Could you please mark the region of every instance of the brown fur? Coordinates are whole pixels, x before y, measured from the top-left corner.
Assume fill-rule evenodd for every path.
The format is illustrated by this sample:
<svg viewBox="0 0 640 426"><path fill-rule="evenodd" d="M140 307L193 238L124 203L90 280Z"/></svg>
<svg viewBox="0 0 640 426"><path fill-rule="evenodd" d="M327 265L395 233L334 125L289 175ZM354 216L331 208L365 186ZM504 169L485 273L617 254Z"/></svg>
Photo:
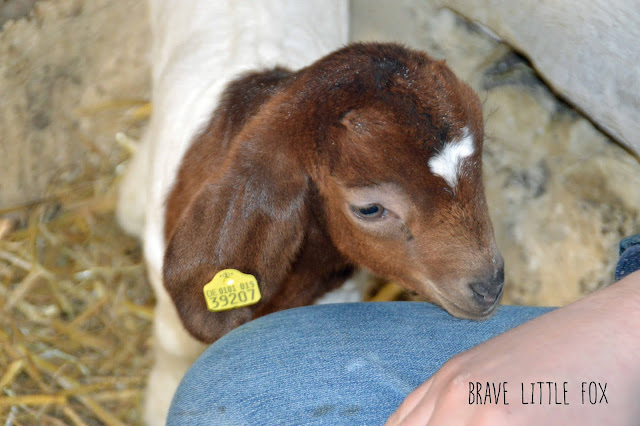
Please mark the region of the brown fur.
<svg viewBox="0 0 640 426"><path fill-rule="evenodd" d="M295 73L280 68L249 74L230 84L206 129L198 136L185 156L167 203L165 235L168 242L164 262L164 283L188 332L201 341L212 342L236 326L270 312L309 304L325 293L339 286L351 273L355 265L364 266L428 297L433 295L421 281L425 277L437 283L458 279L461 270L469 273L463 278L470 282L497 275L489 260L494 254L493 232L487 213L481 179L482 115L478 97L441 62L395 44L352 44ZM363 232L352 224L343 209L345 189L391 182L407 194L413 212L400 231L383 235ZM263 296L257 305L218 313L208 312L201 289L219 270L231 267L256 276ZM448 190L440 177L432 175L426 163L447 142L461 135L466 126L475 136L476 149L469 166L465 168L455 192ZM453 291L457 308L474 310L466 305L467 290Z"/></svg>

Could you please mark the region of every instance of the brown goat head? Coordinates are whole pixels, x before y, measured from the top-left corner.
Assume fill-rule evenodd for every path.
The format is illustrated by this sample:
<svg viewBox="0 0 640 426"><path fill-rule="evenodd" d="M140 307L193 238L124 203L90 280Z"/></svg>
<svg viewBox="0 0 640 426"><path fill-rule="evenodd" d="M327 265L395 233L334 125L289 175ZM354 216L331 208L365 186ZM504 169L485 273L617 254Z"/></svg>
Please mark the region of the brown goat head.
<svg viewBox="0 0 640 426"><path fill-rule="evenodd" d="M355 266L362 266L436 302L456 317L483 318L494 310L502 294L503 262L496 246L483 191L481 163L483 128L481 106L477 96L440 61L395 44L352 44L297 72L278 69L247 75L229 85L207 129L197 138L185 156L167 204L165 236L168 242L164 265L164 283L186 327L198 339L210 342L249 319L278 310L308 304L343 281ZM257 276L264 300L253 306L222 312L207 312L201 289L216 272L231 267Z"/></svg>

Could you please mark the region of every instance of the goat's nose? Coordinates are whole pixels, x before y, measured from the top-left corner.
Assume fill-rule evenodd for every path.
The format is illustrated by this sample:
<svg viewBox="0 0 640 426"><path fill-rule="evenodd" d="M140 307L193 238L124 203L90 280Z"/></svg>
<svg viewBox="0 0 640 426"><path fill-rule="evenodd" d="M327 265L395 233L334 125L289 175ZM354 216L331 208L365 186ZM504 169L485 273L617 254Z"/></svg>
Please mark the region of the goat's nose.
<svg viewBox="0 0 640 426"><path fill-rule="evenodd" d="M498 300L499 300L502 294L504 282L504 266L501 266L497 273L488 280L484 281L478 281L470 284L474 299L479 305L488 306L492 305Z"/></svg>

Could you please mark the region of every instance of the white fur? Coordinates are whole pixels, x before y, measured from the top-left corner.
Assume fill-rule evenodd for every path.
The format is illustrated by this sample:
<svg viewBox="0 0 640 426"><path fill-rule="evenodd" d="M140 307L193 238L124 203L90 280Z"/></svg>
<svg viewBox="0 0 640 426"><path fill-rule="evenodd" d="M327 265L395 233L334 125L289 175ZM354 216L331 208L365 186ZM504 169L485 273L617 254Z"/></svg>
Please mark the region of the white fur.
<svg viewBox="0 0 640 426"><path fill-rule="evenodd" d="M364 300L364 296L369 289L372 279L372 273L363 269L358 269L351 278L350 278L339 288L327 293L315 301L315 305L338 303L350 303L361 302Z"/></svg>
<svg viewBox="0 0 640 426"><path fill-rule="evenodd" d="M474 153L475 149L473 142L473 136L466 127L463 134L460 139L455 140L446 144L443 150L429 160L428 164L432 173L442 177L453 190L456 187L463 161Z"/></svg>
<svg viewBox="0 0 640 426"><path fill-rule="evenodd" d="M172 186L181 160L195 135L209 119L226 84L240 73L279 64L297 70L347 43L348 27L348 0L149 0L153 43L151 54L153 115L141 145L123 180L118 207L119 220L127 231L142 238L149 276L157 298L156 318L154 326L156 364L152 370L145 403L145 421L150 424L164 424L172 396L184 372L204 348L184 330L174 307L162 285L162 265L165 246L163 235L165 210L164 203Z"/></svg>

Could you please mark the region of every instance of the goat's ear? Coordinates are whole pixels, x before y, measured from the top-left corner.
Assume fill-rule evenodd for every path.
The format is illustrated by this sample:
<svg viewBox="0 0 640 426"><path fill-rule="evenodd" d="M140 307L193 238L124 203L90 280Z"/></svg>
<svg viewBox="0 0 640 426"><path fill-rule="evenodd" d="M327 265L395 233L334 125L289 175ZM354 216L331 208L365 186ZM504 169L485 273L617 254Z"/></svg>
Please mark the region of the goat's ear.
<svg viewBox="0 0 640 426"><path fill-rule="evenodd" d="M307 218L307 178L294 161L280 156L281 162L252 150L237 152L222 166L223 170L214 183L204 185L194 200L182 215L167 245L163 269L164 285L172 299L186 329L196 338L205 342L212 342L233 328L251 319L253 312L272 298L287 275L303 241ZM203 293L203 288L221 269L232 268L256 276L263 300L254 305L221 312L208 312Z"/></svg>

